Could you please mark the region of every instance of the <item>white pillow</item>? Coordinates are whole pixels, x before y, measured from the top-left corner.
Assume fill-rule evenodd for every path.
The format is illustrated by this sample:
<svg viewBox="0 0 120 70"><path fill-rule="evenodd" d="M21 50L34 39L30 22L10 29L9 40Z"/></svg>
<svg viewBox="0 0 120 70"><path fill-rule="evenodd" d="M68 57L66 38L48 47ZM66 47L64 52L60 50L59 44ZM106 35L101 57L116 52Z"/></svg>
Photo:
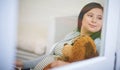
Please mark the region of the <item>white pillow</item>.
<svg viewBox="0 0 120 70"><path fill-rule="evenodd" d="M46 49L46 43L44 39L42 39L38 41L24 40L19 40L18 43L18 48L21 49L31 52L35 53L36 54L40 54L40 55L44 53L45 53Z"/></svg>

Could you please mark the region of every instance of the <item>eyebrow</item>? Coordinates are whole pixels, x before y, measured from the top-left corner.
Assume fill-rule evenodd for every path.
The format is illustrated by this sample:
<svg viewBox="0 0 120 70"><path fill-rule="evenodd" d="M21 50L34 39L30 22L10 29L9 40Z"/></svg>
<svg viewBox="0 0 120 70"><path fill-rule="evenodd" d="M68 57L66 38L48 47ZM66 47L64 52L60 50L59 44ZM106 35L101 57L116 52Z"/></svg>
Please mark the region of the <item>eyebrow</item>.
<svg viewBox="0 0 120 70"><path fill-rule="evenodd" d="M89 13L85 13L88 14L95 14L91 12L87 12ZM101 15L97 15L101 17L103 16Z"/></svg>
<svg viewBox="0 0 120 70"><path fill-rule="evenodd" d="M102 15L98 15L100 17L104 17Z"/></svg>

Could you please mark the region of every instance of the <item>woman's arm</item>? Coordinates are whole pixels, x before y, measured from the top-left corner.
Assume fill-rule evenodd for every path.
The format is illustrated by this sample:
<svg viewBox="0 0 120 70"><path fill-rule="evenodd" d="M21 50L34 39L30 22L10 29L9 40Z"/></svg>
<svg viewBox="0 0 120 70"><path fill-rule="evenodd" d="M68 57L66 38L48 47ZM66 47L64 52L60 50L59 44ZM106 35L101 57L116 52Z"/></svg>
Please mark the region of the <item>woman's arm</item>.
<svg viewBox="0 0 120 70"><path fill-rule="evenodd" d="M40 57L33 60L23 62L23 66L24 70L26 68L32 68L32 69L41 61L46 57L49 55L44 55L40 56Z"/></svg>
<svg viewBox="0 0 120 70"><path fill-rule="evenodd" d="M42 59L48 56L49 55L44 55L40 56L40 57L33 60L26 61L16 60L15 65L18 67L20 67L24 69L31 68L33 69Z"/></svg>

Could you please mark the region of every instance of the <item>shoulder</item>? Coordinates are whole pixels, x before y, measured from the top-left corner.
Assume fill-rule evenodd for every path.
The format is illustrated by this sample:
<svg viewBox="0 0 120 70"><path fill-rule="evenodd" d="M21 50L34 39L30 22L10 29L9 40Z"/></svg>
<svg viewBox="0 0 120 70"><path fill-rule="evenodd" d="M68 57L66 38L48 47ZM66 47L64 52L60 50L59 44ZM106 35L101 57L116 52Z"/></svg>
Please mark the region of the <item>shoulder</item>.
<svg viewBox="0 0 120 70"><path fill-rule="evenodd" d="M97 38L93 41L98 42L102 41L101 40L101 38Z"/></svg>
<svg viewBox="0 0 120 70"><path fill-rule="evenodd" d="M101 38L96 38L94 41L97 46L99 45L100 47L101 43Z"/></svg>
<svg viewBox="0 0 120 70"><path fill-rule="evenodd" d="M65 39L70 39L74 38L80 34L80 32L78 31L73 31L69 33L65 36L64 40Z"/></svg>
<svg viewBox="0 0 120 70"><path fill-rule="evenodd" d="M96 47L96 48L99 54L100 54L101 42L101 38L97 38L94 40Z"/></svg>

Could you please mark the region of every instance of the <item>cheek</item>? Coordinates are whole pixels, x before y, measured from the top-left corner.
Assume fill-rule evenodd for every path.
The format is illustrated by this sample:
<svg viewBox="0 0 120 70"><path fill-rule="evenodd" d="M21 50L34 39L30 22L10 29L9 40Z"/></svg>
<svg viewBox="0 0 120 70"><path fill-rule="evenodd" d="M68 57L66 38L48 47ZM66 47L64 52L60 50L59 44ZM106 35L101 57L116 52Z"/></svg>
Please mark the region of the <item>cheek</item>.
<svg viewBox="0 0 120 70"><path fill-rule="evenodd" d="M97 26L97 27L99 30L102 29L102 23L99 23Z"/></svg>
<svg viewBox="0 0 120 70"><path fill-rule="evenodd" d="M87 15L85 15L82 20L82 24L86 24L86 22L90 19L85 16Z"/></svg>
<svg viewBox="0 0 120 70"><path fill-rule="evenodd" d="M84 19L82 22L82 26L84 27L88 27L88 22L89 24L88 19Z"/></svg>
<svg viewBox="0 0 120 70"><path fill-rule="evenodd" d="M100 21L99 25L102 29L103 23L104 22L101 22Z"/></svg>

